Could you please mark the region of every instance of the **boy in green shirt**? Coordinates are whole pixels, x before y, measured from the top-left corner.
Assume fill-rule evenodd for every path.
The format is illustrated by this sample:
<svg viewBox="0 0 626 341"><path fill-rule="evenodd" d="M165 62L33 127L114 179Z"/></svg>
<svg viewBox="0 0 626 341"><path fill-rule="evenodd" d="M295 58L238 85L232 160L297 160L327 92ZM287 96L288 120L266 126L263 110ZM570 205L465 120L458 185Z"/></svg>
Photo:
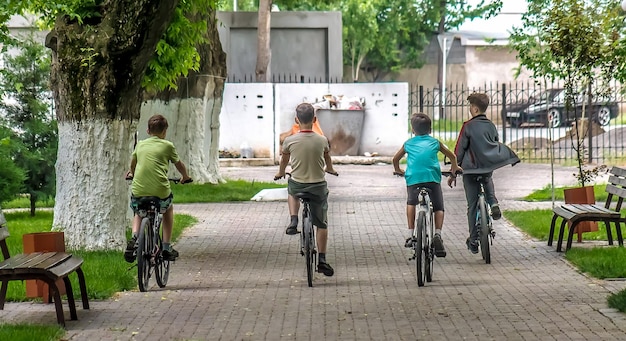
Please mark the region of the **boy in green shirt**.
<svg viewBox="0 0 626 341"><path fill-rule="evenodd" d="M137 236L142 218L137 214L139 197L155 196L161 199L161 211L163 215L162 227L163 231L163 256L165 260L173 261L179 256L178 252L171 247L171 240L174 212L172 204L173 197L167 175L169 168L169 162L173 163L182 176L181 183L187 183L192 181L187 172L186 167L179 157L173 143L165 139L168 123L165 117L161 115L153 115L148 122L148 133L150 137L138 143L132 155L130 170L127 174L127 178L133 178L132 186L131 207L135 213L132 229L132 238L128 242L124 257L127 262L131 263L136 259L137 243Z"/></svg>

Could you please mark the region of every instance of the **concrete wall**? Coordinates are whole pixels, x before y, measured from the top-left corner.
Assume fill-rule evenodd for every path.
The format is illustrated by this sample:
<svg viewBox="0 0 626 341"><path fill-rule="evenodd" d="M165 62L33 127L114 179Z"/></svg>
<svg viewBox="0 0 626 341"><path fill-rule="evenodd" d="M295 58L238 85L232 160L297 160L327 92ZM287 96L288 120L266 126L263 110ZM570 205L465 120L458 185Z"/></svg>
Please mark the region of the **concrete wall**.
<svg viewBox="0 0 626 341"><path fill-rule="evenodd" d="M271 72L275 80L288 74L299 80L302 76L306 82L310 79L320 79L324 81L341 80L343 75L342 38L342 27L341 12L271 12L271 29L270 46L272 55L271 64ZM218 12L217 17L219 21L218 29L222 46L227 55L227 67L229 78L238 81L243 81L244 77L249 81L255 77L257 41L257 12Z"/></svg>
<svg viewBox="0 0 626 341"><path fill-rule="evenodd" d="M239 151L244 142L254 150L254 157L271 158L277 161L279 132L288 131L294 122L295 108L300 102L315 102L321 100L324 94L343 95L350 97L359 97L365 99L365 113L359 149L359 156L366 152L377 153L382 156L392 156L409 136L408 125L409 114L408 109L408 83L358 83L316 84L226 83L223 105L220 117L220 150L228 150Z"/></svg>

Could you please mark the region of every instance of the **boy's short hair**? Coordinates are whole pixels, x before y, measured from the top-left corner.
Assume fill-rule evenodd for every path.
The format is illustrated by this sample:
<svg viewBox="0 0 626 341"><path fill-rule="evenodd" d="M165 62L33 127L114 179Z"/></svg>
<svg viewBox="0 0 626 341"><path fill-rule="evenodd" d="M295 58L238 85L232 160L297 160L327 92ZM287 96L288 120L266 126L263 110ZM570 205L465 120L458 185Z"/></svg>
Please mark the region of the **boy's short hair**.
<svg viewBox="0 0 626 341"><path fill-rule="evenodd" d="M300 103L296 108L296 115L300 123L305 124L312 123L315 116L315 110L312 104L308 103Z"/></svg>
<svg viewBox="0 0 626 341"><path fill-rule="evenodd" d="M411 124L413 132L417 135L428 135L431 131L431 126L432 122L429 116L423 113L414 113L411 117Z"/></svg>
<svg viewBox="0 0 626 341"><path fill-rule="evenodd" d="M159 114L150 117L148 123L148 128L149 132L155 134L159 134L166 130L168 127L168 123L167 119L163 116Z"/></svg>
<svg viewBox="0 0 626 341"><path fill-rule="evenodd" d="M486 112L487 109L489 105L490 101L489 97L484 93L479 93L475 92L475 93L470 94L467 99L469 101L470 105L474 105L478 107L478 108L482 113Z"/></svg>

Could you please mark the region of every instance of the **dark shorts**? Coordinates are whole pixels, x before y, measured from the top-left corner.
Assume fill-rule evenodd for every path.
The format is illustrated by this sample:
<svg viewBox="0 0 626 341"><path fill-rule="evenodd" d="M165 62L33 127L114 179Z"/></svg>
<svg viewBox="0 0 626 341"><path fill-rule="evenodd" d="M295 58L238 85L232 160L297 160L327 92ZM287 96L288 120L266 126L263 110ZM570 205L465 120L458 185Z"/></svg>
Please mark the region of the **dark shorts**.
<svg viewBox="0 0 626 341"><path fill-rule="evenodd" d="M173 199L173 193L171 193L168 197L160 199L160 213L165 213L170 206L171 206ZM141 197L136 197L133 195L131 195L131 201L130 206L134 213L137 213L139 209L139 205Z"/></svg>
<svg viewBox="0 0 626 341"><path fill-rule="evenodd" d="M419 188L423 187L427 188L431 190L429 195L432 203L434 212L439 211L444 211L444 205L442 191L440 183L430 182L426 183L423 183L407 186L407 205L415 206L419 203L418 198L419 192Z"/></svg>
<svg viewBox="0 0 626 341"><path fill-rule="evenodd" d="M313 194L316 197L310 201L310 207L313 224L319 228L323 229L327 229L327 218L328 204L327 200L329 191L328 190L326 181L315 183L299 183L293 180L289 179L288 184L288 194L293 195L304 192Z"/></svg>

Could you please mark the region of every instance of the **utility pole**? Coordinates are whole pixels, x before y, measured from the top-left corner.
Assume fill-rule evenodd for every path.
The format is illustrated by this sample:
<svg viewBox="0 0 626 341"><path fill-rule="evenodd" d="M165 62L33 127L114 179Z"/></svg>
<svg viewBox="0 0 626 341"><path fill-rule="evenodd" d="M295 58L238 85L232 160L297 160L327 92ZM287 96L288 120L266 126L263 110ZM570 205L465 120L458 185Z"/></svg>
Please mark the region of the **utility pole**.
<svg viewBox="0 0 626 341"><path fill-rule="evenodd" d="M444 111L445 103L442 102L445 100L445 94L442 92L446 90L445 89L444 70L445 66L443 62L443 58L444 54L445 45L439 49L437 56L438 56L437 61L438 68L437 69L437 80L438 88L440 92L439 109L439 119L443 119L445 114ZM445 33L446 11L447 4L447 0L440 0L440 12L441 16L438 27L438 37L442 37Z"/></svg>

